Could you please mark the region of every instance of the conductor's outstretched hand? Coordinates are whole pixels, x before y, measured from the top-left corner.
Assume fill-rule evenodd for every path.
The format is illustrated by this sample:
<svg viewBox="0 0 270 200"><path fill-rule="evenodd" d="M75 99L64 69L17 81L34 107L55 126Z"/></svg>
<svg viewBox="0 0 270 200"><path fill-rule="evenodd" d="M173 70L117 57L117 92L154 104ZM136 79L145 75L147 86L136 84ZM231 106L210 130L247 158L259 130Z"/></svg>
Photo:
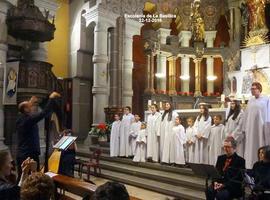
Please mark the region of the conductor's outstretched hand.
<svg viewBox="0 0 270 200"><path fill-rule="evenodd" d="M54 98L61 97L61 95L60 94L56 92L52 92L49 97L50 98Z"/></svg>

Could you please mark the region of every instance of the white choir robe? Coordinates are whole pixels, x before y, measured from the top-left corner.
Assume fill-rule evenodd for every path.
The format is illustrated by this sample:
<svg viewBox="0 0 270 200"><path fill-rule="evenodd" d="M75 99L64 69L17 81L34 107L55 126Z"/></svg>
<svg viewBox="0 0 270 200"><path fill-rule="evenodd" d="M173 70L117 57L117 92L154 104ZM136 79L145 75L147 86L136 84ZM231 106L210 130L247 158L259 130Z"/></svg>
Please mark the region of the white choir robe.
<svg viewBox="0 0 270 200"><path fill-rule="evenodd" d="M194 163L194 159L195 143L196 138L195 135L195 130L193 125L192 127L188 127L186 130L186 136L187 140L186 147L186 162L190 163ZM189 141L193 142L190 144L188 144L188 140Z"/></svg>
<svg viewBox="0 0 270 200"><path fill-rule="evenodd" d="M114 121L112 125L110 136L110 155L111 157L115 157L119 156L119 149L120 143L119 139L120 133L120 128L121 122L120 120L118 121Z"/></svg>
<svg viewBox="0 0 270 200"><path fill-rule="evenodd" d="M202 116L199 121L197 116L197 118L194 125L195 131L195 135L198 135L199 133L203 136L202 137L201 139L196 138L195 143L194 164L195 163L199 163L208 164L208 149L207 142L209 134L211 128L211 124L212 120L210 116L208 118L205 122L205 116Z"/></svg>
<svg viewBox="0 0 270 200"><path fill-rule="evenodd" d="M136 147L135 154L133 160L135 162L145 162L146 160L146 130L144 129L140 129L142 130L138 131L138 135L136 141Z"/></svg>
<svg viewBox="0 0 270 200"><path fill-rule="evenodd" d="M245 150L244 157L246 161L246 166L247 170L252 168L254 163L258 160L258 154L257 156L258 148L259 148L263 146L268 145L270 144L270 100L269 98L264 96L260 96L259 98L252 97L249 101L246 109L244 115L243 125L243 129L245 133Z"/></svg>
<svg viewBox="0 0 270 200"><path fill-rule="evenodd" d="M131 150L130 146L129 141L130 130L131 124L134 120L134 114L133 116L130 112L128 115L123 115L120 128L120 156L127 156L125 157L131 156Z"/></svg>
<svg viewBox="0 0 270 200"><path fill-rule="evenodd" d="M241 109L241 112L240 112L235 120L233 120L233 115L230 116L225 125L225 128L224 133L225 137L230 136L232 136L237 142L237 146L236 151L239 156L244 157L244 146L245 140L243 129L243 112Z"/></svg>
<svg viewBox="0 0 270 200"><path fill-rule="evenodd" d="M151 114L148 116L147 123L146 134L147 132L147 158L152 158L153 161L158 162L159 160L159 141L160 131L161 115L162 117L161 113L157 112L155 114Z"/></svg>
<svg viewBox="0 0 270 200"><path fill-rule="evenodd" d="M136 140L138 133L138 132L141 128L141 123L140 121L136 122L135 121L131 124L130 133L130 137L129 135L130 139L129 137L130 147L131 148L130 150L132 157L135 153L136 144Z"/></svg>
<svg viewBox="0 0 270 200"><path fill-rule="evenodd" d="M173 136L173 132L172 130L174 126L175 122L175 118L179 115L175 112L173 112L171 121L168 121L168 113L166 114L164 118L161 122L160 129L160 152L161 162L165 163L169 163L170 149L170 144Z"/></svg>
<svg viewBox="0 0 270 200"><path fill-rule="evenodd" d="M224 136L224 126L223 124L216 125L214 125L212 126L209 134L208 143L209 154L208 155L209 159L209 163L207 164L214 165L215 167L218 156L222 154L222 149L223 145L222 144Z"/></svg>
<svg viewBox="0 0 270 200"><path fill-rule="evenodd" d="M170 153L169 161L170 163L183 164L181 165L185 164L184 146L185 142L186 144L186 139L185 130L183 126L181 125L177 125L179 126L174 126L172 130L173 136L172 138L171 136Z"/></svg>

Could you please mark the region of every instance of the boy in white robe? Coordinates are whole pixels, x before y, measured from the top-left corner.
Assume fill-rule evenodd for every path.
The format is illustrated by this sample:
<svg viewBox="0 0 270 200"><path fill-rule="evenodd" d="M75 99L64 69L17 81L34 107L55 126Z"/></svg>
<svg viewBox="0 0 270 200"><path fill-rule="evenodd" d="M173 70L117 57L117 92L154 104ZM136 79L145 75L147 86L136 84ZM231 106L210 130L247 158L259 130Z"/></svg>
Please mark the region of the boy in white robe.
<svg viewBox="0 0 270 200"><path fill-rule="evenodd" d="M208 107L205 105L201 105L200 108L200 114L197 118L195 122L194 127L196 132L195 136L196 138L195 142L195 146L194 163L198 163L207 164L208 162L208 148L207 142L211 126L212 119L211 118L209 115Z"/></svg>
<svg viewBox="0 0 270 200"><path fill-rule="evenodd" d="M190 118L187 118L187 123L188 127L186 129L186 136L187 140L186 145L186 162L191 163L195 162L194 161L195 142L196 139L195 134L194 123L194 119L192 117L188 117Z"/></svg>
<svg viewBox="0 0 270 200"><path fill-rule="evenodd" d="M133 114L129 113L131 112L131 107L127 106L124 109L124 114L121 121L120 132L120 156L123 157L127 157L131 156L131 150L129 141L130 131L131 124L134 120L134 118Z"/></svg>
<svg viewBox="0 0 270 200"><path fill-rule="evenodd" d="M131 151L131 155L134 156L135 152L136 144L136 140L138 133L138 132L141 128L141 125L140 116L137 114L134 115L134 120L131 125L130 132L129 140L130 144Z"/></svg>
<svg viewBox="0 0 270 200"><path fill-rule="evenodd" d="M160 129L161 117L161 113L158 112L158 106L155 104L154 103L151 107L151 111L152 113L148 116L147 121L147 126L146 130L147 136L147 159L157 162L159 161L159 137L158 139Z"/></svg>
<svg viewBox="0 0 270 200"><path fill-rule="evenodd" d="M214 165L215 167L217 159L222 153L222 148L223 139L225 139L224 134L224 126L225 125L221 124L222 117L220 115L216 115L215 117L214 115L214 124L211 128L208 140L208 144L209 152L208 156L209 158L209 163L207 164Z"/></svg>
<svg viewBox="0 0 270 200"><path fill-rule="evenodd" d="M172 129L174 126L176 116L178 116L179 115L175 112L174 112L171 104L167 102L165 105L165 110L162 116L160 128L160 152L161 162L164 163L170 163L170 146L172 135L173 137Z"/></svg>
<svg viewBox="0 0 270 200"><path fill-rule="evenodd" d="M120 127L121 123L119 114L115 114L114 117L115 120L112 125L110 137L110 157L115 157L119 156L119 152L120 140L119 141L120 133Z"/></svg>
<svg viewBox="0 0 270 200"><path fill-rule="evenodd" d="M141 123L141 129L138 133L138 135L136 141L136 147L135 154L133 160L135 162L145 162L146 160L146 125L145 123Z"/></svg>
<svg viewBox="0 0 270 200"><path fill-rule="evenodd" d="M185 128L181 125L181 120L179 116L178 115L175 119L175 125L172 130L173 134L173 137L171 137L170 152L170 163L174 163L179 165L183 165L185 164L184 145L186 142Z"/></svg>

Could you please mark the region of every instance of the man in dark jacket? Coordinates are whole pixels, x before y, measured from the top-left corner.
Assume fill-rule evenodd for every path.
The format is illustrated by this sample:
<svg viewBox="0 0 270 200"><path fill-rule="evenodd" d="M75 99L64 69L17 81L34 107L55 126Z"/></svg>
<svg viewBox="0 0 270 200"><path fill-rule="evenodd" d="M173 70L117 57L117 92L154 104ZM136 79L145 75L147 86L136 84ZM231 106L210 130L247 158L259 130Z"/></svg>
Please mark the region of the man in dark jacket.
<svg viewBox="0 0 270 200"><path fill-rule="evenodd" d="M50 94L49 99L45 107L42 112L36 113L32 113L33 106L37 103L37 98L33 96L29 101L25 101L19 104L19 110L21 114L16 122L16 127L18 140L17 155L18 177L19 180L22 171L21 166L22 162L29 157L37 162L37 167L39 170L39 160L40 150L39 135L38 122L40 121L50 114L53 110L55 102L54 98L60 97L59 93L54 92Z"/></svg>
<svg viewBox="0 0 270 200"><path fill-rule="evenodd" d="M245 167L245 161L242 157L238 156L235 152L237 144L233 137L227 137L224 142L224 148L225 154L218 157L216 165L216 168L222 177L222 179L214 181L212 185L208 189L206 192L206 196L207 200L214 200L215 198L218 200L229 200L243 196L242 184L243 178L242 174Z"/></svg>

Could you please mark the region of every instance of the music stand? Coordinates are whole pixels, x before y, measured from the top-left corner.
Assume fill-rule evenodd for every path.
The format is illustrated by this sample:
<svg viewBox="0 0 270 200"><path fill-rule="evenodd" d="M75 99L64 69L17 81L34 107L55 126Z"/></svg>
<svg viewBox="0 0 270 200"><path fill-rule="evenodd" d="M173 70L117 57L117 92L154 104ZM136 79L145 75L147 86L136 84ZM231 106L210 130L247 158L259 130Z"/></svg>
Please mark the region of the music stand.
<svg viewBox="0 0 270 200"><path fill-rule="evenodd" d="M208 186L208 181L211 179L217 179L217 180L222 178L216 168L212 165L201 164L193 163L188 163L188 164L194 173L199 176L205 178L205 188L207 192Z"/></svg>
<svg viewBox="0 0 270 200"><path fill-rule="evenodd" d="M78 137L70 136L64 136L52 147L55 149L63 150L67 150L69 147L69 146L73 144L77 138Z"/></svg>

